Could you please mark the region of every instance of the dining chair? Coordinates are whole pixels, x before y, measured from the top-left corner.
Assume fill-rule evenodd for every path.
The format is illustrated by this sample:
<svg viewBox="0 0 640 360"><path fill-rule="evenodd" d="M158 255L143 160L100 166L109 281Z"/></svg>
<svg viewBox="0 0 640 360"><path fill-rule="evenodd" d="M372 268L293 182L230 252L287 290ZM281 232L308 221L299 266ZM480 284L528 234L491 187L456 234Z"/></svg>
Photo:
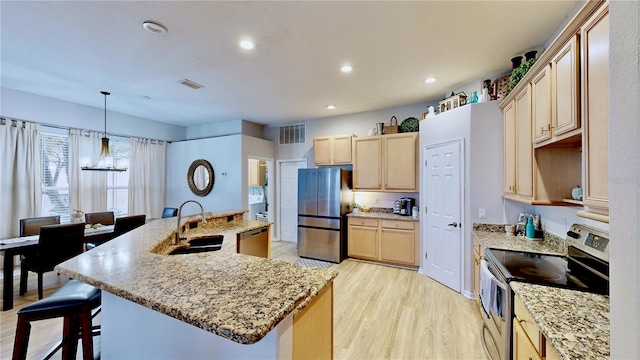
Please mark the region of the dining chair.
<svg viewBox="0 0 640 360"><path fill-rule="evenodd" d="M60 224L60 216L47 216L45 217L37 217L21 219L19 220L20 224L20 237L35 235L39 235L41 226L47 225L51 225Z"/></svg>
<svg viewBox="0 0 640 360"><path fill-rule="evenodd" d="M129 216L116 218L114 230L115 237L120 236L122 234L130 231L145 224L146 215L132 215L134 216Z"/></svg>
<svg viewBox="0 0 640 360"><path fill-rule="evenodd" d="M43 273L53 271L55 266L77 255L81 254L83 250L84 231L85 223L72 223L74 224L50 225L40 227L40 235L39 242L34 251L24 254L21 260L20 283L20 295L26 294L28 275L29 270L38 274L38 295L39 299L43 299Z"/></svg>
<svg viewBox="0 0 640 360"><path fill-rule="evenodd" d="M92 213L85 213L85 223L88 224L114 225L115 221L115 217L113 212L96 212Z"/></svg>
<svg viewBox="0 0 640 360"><path fill-rule="evenodd" d="M178 209L176 208L172 208L166 207L163 209L162 218L168 218L177 216Z"/></svg>

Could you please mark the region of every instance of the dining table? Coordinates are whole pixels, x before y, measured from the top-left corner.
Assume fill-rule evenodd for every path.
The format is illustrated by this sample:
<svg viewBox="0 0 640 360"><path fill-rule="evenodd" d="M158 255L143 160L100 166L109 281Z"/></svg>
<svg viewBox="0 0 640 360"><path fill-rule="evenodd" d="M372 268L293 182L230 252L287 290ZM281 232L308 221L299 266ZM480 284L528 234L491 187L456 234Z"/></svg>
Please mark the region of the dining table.
<svg viewBox="0 0 640 360"><path fill-rule="evenodd" d="M13 309L13 282L14 260L14 255L19 255L38 245L39 241L39 235L32 235L30 236L9 238L7 239L0 239L0 252L3 256L3 302L2 311ZM114 231L114 225L107 225L98 227L89 227L84 230L85 242L91 241L97 237L102 237L106 236Z"/></svg>

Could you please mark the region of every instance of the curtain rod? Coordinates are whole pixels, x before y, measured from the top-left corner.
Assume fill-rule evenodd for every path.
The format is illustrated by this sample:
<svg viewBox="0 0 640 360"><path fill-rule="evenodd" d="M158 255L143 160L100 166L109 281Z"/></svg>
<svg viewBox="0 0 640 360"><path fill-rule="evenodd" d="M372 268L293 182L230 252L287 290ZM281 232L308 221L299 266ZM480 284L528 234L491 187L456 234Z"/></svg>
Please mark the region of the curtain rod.
<svg viewBox="0 0 640 360"><path fill-rule="evenodd" d="M65 130L71 130L72 128L67 127L59 125L44 123L40 123L32 121L12 118L2 117L0 117L0 120L17 122L18 121L33 123L39 124L43 126L60 129ZM109 133L109 134L114 136L131 138L136 136L129 135L125 135L113 133ZM168 140L154 139L150 139L148 140L163 141L167 143L171 143L173 142ZM96 131L94 130L82 129L78 129L76 130L87 131Z"/></svg>

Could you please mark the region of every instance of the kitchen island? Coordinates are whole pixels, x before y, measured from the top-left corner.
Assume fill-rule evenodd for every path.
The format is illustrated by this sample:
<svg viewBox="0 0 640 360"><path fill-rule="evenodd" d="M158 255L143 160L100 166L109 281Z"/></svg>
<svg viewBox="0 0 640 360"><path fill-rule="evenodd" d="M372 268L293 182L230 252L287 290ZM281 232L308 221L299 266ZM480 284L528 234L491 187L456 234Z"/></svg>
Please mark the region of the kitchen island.
<svg viewBox="0 0 640 360"><path fill-rule="evenodd" d="M223 236L222 249L217 251L178 255L164 255L171 251L176 230L176 218L160 219L138 228L57 266L57 271L103 290L101 355L105 358L223 358L297 358L311 351L322 351L332 357L332 281L338 275L334 271L301 266L280 261L247 255L237 254L236 234L270 225L264 222L243 220L244 211L230 211L216 214L206 213L207 224L200 224L200 216L193 216L183 220L180 226L185 228L187 237L214 234ZM310 340L309 333L323 334Z"/></svg>

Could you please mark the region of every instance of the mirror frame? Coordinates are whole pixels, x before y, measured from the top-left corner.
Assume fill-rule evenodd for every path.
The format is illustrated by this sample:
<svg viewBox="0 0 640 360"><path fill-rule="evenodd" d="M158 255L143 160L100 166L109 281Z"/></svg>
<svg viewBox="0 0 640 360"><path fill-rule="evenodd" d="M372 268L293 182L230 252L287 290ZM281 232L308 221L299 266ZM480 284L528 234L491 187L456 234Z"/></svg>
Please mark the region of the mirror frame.
<svg viewBox="0 0 640 360"><path fill-rule="evenodd" d="M211 164L207 161L203 159L197 159L192 162L188 170L187 175L187 182L190 189L194 194L201 197L205 196L210 193L213 187L215 180L215 176L213 168ZM209 175L209 181L204 189L200 189L195 185L194 178L195 171L198 166L204 166Z"/></svg>

